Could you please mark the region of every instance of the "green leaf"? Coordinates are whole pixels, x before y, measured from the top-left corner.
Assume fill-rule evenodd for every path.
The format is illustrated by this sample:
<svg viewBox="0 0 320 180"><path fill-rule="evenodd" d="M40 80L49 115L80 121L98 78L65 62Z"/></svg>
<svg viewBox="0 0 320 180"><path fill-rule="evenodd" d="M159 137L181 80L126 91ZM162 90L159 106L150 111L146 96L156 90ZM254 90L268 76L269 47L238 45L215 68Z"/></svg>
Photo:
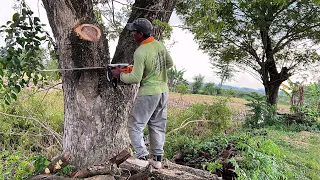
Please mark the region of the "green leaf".
<svg viewBox="0 0 320 180"><path fill-rule="evenodd" d="M20 14L19 13L16 13L12 16L12 20L15 22L19 21Z"/></svg>
<svg viewBox="0 0 320 180"><path fill-rule="evenodd" d="M38 17L34 17L34 23L37 24L35 23L40 22L40 19Z"/></svg>
<svg viewBox="0 0 320 180"><path fill-rule="evenodd" d="M10 105L11 101L10 102L10 98L6 99L5 98L5 103L6 105Z"/></svg>
<svg viewBox="0 0 320 180"><path fill-rule="evenodd" d="M9 151L5 151L1 153L1 157L7 157L9 155Z"/></svg>
<svg viewBox="0 0 320 180"><path fill-rule="evenodd" d="M20 38L18 38L17 41L17 43L23 47L24 47L25 42L24 39Z"/></svg>
<svg viewBox="0 0 320 180"><path fill-rule="evenodd" d="M11 97L15 100L17 100L17 95L15 93L11 93Z"/></svg>
<svg viewBox="0 0 320 180"><path fill-rule="evenodd" d="M19 93L21 91L21 87L18 85L14 85L16 86L12 89L17 93Z"/></svg>
<svg viewBox="0 0 320 180"><path fill-rule="evenodd" d="M2 76L4 76L4 72L1 68L0 71L0 76L4 77Z"/></svg>
<svg viewBox="0 0 320 180"><path fill-rule="evenodd" d="M38 84L38 80L39 79L35 78L33 80L34 85L37 85Z"/></svg>

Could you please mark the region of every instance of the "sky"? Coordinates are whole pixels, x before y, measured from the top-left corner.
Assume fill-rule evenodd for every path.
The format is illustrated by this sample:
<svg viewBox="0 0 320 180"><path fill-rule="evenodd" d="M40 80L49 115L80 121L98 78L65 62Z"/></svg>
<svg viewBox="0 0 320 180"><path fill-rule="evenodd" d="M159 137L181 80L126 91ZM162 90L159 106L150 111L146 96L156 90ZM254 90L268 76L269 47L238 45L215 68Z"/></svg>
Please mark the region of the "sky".
<svg viewBox="0 0 320 180"><path fill-rule="evenodd" d="M166 44L170 44L175 40L175 44L169 49L173 60L178 70L185 69L186 71L184 75L184 78L191 82L193 77L200 74L205 76L204 82L213 82L218 85L219 79L213 74L212 66L209 62L210 59L209 56L200 50L199 51L198 45L193 39L193 35L187 31L179 28L173 28L173 32L171 38ZM263 85L249 74L244 72L238 72L235 76L231 82L227 82L226 85L230 85L240 87L244 87L256 89L260 89L263 88ZM34 12L36 16L40 17L42 23L47 24L46 29L47 31L51 31L44 8L43 8L41 0L26 0L27 3ZM3 1L0 7L0 25L5 24L9 19L10 21L14 11L12 7L15 3L11 1ZM180 20L174 12L168 24L175 25L180 25L182 24ZM110 53L112 57L116 47L117 43L116 41L110 41ZM0 46L4 46L4 42L3 38L0 38ZM121 1L126 2L126 0Z"/></svg>

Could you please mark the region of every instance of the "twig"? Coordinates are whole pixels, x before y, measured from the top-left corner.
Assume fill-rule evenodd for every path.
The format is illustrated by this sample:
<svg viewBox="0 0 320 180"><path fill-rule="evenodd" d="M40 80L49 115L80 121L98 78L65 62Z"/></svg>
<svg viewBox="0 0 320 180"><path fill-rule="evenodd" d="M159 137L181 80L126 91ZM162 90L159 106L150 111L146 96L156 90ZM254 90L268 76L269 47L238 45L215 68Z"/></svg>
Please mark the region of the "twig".
<svg viewBox="0 0 320 180"><path fill-rule="evenodd" d="M112 15L113 19L113 23L116 27L115 19L115 15L114 6L114 1L113 0L111 1L112 3Z"/></svg>
<svg viewBox="0 0 320 180"><path fill-rule="evenodd" d="M43 127L54 135L53 137L54 137L60 146L61 148L62 146L61 142L62 140L62 136L55 131L51 129L48 125L44 123L39 120L40 119L34 112L33 115L37 117L38 119L33 118L36 120L37 124L38 123ZM32 113L28 110L26 110L29 115L31 115ZM40 112L42 116L43 118L44 116L42 112Z"/></svg>
<svg viewBox="0 0 320 180"><path fill-rule="evenodd" d="M55 136L52 134L35 134L26 132L22 133L24 132L17 133L11 132L0 132L0 134L11 135L24 136L24 135L36 137L52 136Z"/></svg>
<svg viewBox="0 0 320 180"><path fill-rule="evenodd" d="M57 89L55 87L63 83L60 83L62 82L58 83L48 87L49 88L43 88L45 89L38 90L35 92L31 94L29 94L20 100L24 101L27 97L30 97L36 94L37 93L48 90L49 89Z"/></svg>
<svg viewBox="0 0 320 180"><path fill-rule="evenodd" d="M190 120L193 116L194 115L191 116L185 120L181 123L180 127L182 127L186 121Z"/></svg>
<svg viewBox="0 0 320 180"><path fill-rule="evenodd" d="M174 132L187 126L188 124L196 122L208 122L213 123L216 121L210 120L192 120L194 121L190 121L186 123L182 126L181 126L178 128L172 130L168 133L166 134L168 135L174 133Z"/></svg>
<svg viewBox="0 0 320 180"><path fill-rule="evenodd" d="M27 117L15 115L9 114L2 112L0 112L0 115L2 115L15 118L27 119L32 120L36 122L42 126L42 127L48 131L53 134L54 138L56 138L57 141L62 148L62 146L60 142L61 140L62 142L62 136L53 130L49 128L42 123L37 119L32 117Z"/></svg>

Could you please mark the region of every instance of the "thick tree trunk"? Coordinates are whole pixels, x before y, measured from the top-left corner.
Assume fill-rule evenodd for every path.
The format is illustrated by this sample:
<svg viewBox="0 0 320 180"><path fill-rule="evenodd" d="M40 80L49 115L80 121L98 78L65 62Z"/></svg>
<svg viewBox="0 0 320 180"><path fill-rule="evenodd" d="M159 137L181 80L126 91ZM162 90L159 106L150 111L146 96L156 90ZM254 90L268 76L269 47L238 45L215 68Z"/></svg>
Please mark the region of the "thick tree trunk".
<svg viewBox="0 0 320 180"><path fill-rule="evenodd" d="M281 85L277 83L271 84L273 83L268 83L270 84L265 85L265 91L267 99L267 103L271 105L276 105L277 103L278 98L278 94L280 86Z"/></svg>
<svg viewBox="0 0 320 180"><path fill-rule="evenodd" d="M129 141L126 127L130 109L135 98L137 86L122 86L115 90L106 80L106 70L102 69L86 70L63 71L62 74L64 98L64 107L65 111L64 122L63 151L70 153L72 157L71 163L77 167L82 168L108 161L122 150L129 146ZM87 23L97 24L93 12L93 5L91 0L42 0L58 47L59 61L61 68L71 68L105 66L110 62L108 43L104 36L98 42L91 42L79 39L73 31L74 23L80 20ZM133 63L132 59L133 53L137 46L132 40L130 33L125 29L120 36L118 45L113 62L126 62ZM175 1L165 0L137 0L134 6L145 8L151 8L171 11L175 5ZM171 13L154 11L147 11L134 9L130 17L130 21L138 17L148 17L152 20L157 18L164 21L168 21L170 17ZM158 27L155 32L162 32Z"/></svg>
<svg viewBox="0 0 320 180"><path fill-rule="evenodd" d="M278 98L278 94L281 83L287 80L291 75L286 67L282 68L280 74L277 69L275 60L272 47L272 41L268 33L269 31L269 26L267 25L264 29L260 31L260 33L263 45L264 51L265 49L266 60L261 68L262 68L260 74L262 78L263 84L265 88L265 92L267 97L267 103L271 105L276 105L277 103Z"/></svg>

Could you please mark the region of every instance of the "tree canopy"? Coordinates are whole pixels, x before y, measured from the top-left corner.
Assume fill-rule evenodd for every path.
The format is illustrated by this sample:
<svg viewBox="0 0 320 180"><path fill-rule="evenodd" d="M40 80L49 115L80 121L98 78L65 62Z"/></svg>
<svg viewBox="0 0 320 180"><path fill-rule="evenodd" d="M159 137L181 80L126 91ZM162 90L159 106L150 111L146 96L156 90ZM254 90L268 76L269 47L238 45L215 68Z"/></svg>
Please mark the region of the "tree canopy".
<svg viewBox="0 0 320 180"><path fill-rule="evenodd" d="M186 26L190 27L190 31L194 34L197 41L201 49L208 53L213 59L225 61L232 61L237 63L238 67L249 72L263 83L267 95L267 99L270 104L276 104L278 91L280 84L299 70L304 68L311 63L319 60L319 56L316 51L316 46L319 42L320 34L320 7L311 0L291 1L286 0L282 1L264 0L231 0L227 1L219 0L214 1L200 0L182 0L178 5L177 12L182 18Z"/></svg>
<svg viewBox="0 0 320 180"><path fill-rule="evenodd" d="M27 86L31 83L38 86L38 82L44 82L45 78L44 74L35 70L44 68L42 60L43 52L40 45L47 39L43 27L44 25L40 23L40 18L33 16L33 13L23 0L21 3L20 12L16 12L12 17L12 19L0 27L0 31L5 37L6 46L1 48L0 57L0 97L0 101L10 105L11 99L17 99L17 93L19 93L23 87Z"/></svg>

